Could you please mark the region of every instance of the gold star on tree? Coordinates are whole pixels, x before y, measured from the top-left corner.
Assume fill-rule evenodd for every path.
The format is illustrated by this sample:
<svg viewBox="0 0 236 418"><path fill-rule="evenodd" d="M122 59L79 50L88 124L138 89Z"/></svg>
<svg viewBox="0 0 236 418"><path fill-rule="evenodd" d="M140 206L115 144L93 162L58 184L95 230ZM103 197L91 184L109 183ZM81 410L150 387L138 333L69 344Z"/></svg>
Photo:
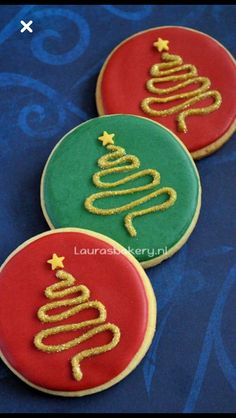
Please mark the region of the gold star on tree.
<svg viewBox="0 0 236 418"><path fill-rule="evenodd" d="M110 134L106 131L104 131L102 136L101 136L98 138L101 142L102 140L103 146L105 146L109 144L114 144L113 138L115 135L114 133Z"/></svg>
<svg viewBox="0 0 236 418"><path fill-rule="evenodd" d="M62 257L57 256L57 254L53 253L53 255L51 259L47 260L47 263L51 264L52 271L53 270L54 270L58 268L64 268L63 260L66 258L62 256Z"/></svg>
<svg viewBox="0 0 236 418"><path fill-rule="evenodd" d="M169 41L167 40L163 40L162 38L158 38L158 40L157 41L153 43L153 47L154 46L159 50L157 51L162 52L163 50L168 51L169 49L169 45L168 47Z"/></svg>

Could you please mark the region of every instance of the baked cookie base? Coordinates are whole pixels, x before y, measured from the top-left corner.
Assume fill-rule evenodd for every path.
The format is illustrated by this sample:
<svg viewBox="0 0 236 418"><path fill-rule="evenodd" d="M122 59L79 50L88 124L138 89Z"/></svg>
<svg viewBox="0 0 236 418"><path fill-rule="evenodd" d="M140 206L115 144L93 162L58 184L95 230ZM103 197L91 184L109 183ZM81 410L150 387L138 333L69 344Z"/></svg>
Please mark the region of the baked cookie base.
<svg viewBox="0 0 236 418"><path fill-rule="evenodd" d="M200 178L196 167L191 155L186 147L180 139L171 131L166 127L164 128L172 134L179 143L188 155L191 160L198 179L199 192L198 195L198 200L194 216L191 223L180 240L164 254L160 256L147 260L141 262L142 267L145 269L152 267L159 264L173 255L184 245L190 236L195 227L198 220L199 215L201 206L201 193L202 195ZM41 179L40 190L40 197L41 207L46 221L51 229L56 229L48 215L45 204L43 196L44 196L43 183L44 185L44 178L50 159L54 152L67 135L74 131L78 127L75 127L64 136L56 145L49 156L44 168ZM159 123L153 121L148 118L140 116L136 116L142 119L145 119L158 125L163 126ZM107 118L105 117L116 116L114 115L104 115L100 117ZM83 122L80 126L88 122Z"/></svg>
<svg viewBox="0 0 236 418"><path fill-rule="evenodd" d="M104 384L87 390L75 391L58 391L50 390L40 386L38 386L29 381L14 368L10 364L1 351L0 352L0 358L13 373L24 382L33 388L48 394L66 397L78 397L88 395L105 390L121 381L123 379L136 368L148 350L153 338L155 332L156 326L157 308L155 295L148 277L138 261L130 254L126 251L126 256L130 262L139 273L144 287L149 304L147 326L145 336L142 344L132 360L126 368L121 373L111 380ZM12 252L1 266L0 272L10 260L14 256L25 247L37 239L48 235L63 232L80 232L102 240L111 245L118 251L122 252L125 249L119 244L110 238L98 233L93 232L89 230L77 228L61 228L59 229L39 234L25 242Z"/></svg>
<svg viewBox="0 0 236 418"><path fill-rule="evenodd" d="M102 99L101 88L102 80L104 72L108 62L112 56L121 45L140 34L151 31L157 29L172 27L174 26L161 26L159 27L154 27L147 30L141 31L127 38L116 46L108 56L105 61L101 69L97 80L95 97L96 101L97 110L99 115L102 116L106 114L104 108ZM199 149L195 151L191 152L193 159L198 160L208 156L215 152L223 146L230 138L236 130L236 118L229 128L227 132L219 138L218 138L213 142L207 146ZM219 42L214 38L206 34L204 34L206 37L211 38L222 47L229 56L235 63L235 60L231 53ZM203 34L203 32L193 29L182 26L176 26L176 28L180 28L187 29L190 31L199 33Z"/></svg>

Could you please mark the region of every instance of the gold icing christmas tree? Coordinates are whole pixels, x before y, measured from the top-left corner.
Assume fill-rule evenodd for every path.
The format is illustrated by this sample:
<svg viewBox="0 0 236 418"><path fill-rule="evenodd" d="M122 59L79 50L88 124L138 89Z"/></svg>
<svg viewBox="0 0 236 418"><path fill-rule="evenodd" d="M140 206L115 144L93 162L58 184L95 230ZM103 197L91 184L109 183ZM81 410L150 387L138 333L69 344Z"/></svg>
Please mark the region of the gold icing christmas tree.
<svg viewBox="0 0 236 418"><path fill-rule="evenodd" d="M91 213L98 215L114 215L126 211L130 212L124 218L125 227L130 235L134 237L138 234L133 225L133 218L156 212L166 210L174 204L177 197L177 193L173 188L167 187L163 187L147 194L143 197L132 201L126 204L107 209L96 207L94 204L96 200L128 195L132 195L135 193L148 190L153 189L160 184L160 173L154 169L145 169L126 176L118 181L106 182L101 179L108 174L123 173L137 169L141 166L138 157L131 155L127 155L125 149L119 146L114 145L114 133L110 134L104 131L102 136L98 138L110 152L99 159L97 165L102 169L93 175L93 182L96 187L104 189L113 188L117 186L122 185L143 177L152 177L152 181L146 185L119 190L111 190L94 193L85 200L85 208ZM165 194L169 196L163 203L157 204L148 208L135 211L130 210L154 198Z"/></svg>
<svg viewBox="0 0 236 418"><path fill-rule="evenodd" d="M47 261L51 266L52 270L57 269L56 275L58 282L47 287L45 291L45 296L52 301L39 308L37 315L39 319L42 323L53 323L60 322L77 314L82 311L89 309L97 309L98 315L96 318L74 323L55 326L40 331L34 338L34 345L40 350L49 353L60 352L71 348L77 346L81 343L90 339L94 336L109 330L113 336L109 343L99 346L83 350L71 358L71 365L74 378L78 381L82 380L83 375L80 364L83 359L103 353L113 349L120 342L120 330L116 325L109 323L105 323L107 315L105 306L100 302L96 300L90 301L90 290L84 285L76 285L76 279L66 271L62 270L64 257L59 257L54 253L52 259ZM47 345L44 341L47 337L68 332L80 330L89 327L91 328L86 330L83 334L63 343L52 345ZM58 308L66 308L63 312L54 314L47 313ZM54 301L54 299L62 299ZM68 296L68 299L63 299ZM69 296L77 295L73 297Z"/></svg>
<svg viewBox="0 0 236 418"><path fill-rule="evenodd" d="M152 78L147 81L146 87L149 92L157 95L160 97L146 97L141 103L142 111L150 116L167 116L177 113L177 125L180 132L187 132L186 118L189 116L208 114L216 110L221 106L222 100L221 94L216 90L209 90L211 83L210 78L199 76L197 69L194 65L188 64L184 64L181 56L169 54L168 52L162 52L161 57L163 62L152 66L150 72ZM158 41L154 42L154 47L160 52L169 50L168 41L158 38ZM159 104L159 105L173 102L184 99L181 103L162 110L158 110L151 105ZM209 105L190 109L191 105L211 97L213 102ZM193 90L180 93L174 93L193 84L198 86ZM161 88L157 87L158 83L179 82L173 86ZM187 71L186 74L182 72Z"/></svg>

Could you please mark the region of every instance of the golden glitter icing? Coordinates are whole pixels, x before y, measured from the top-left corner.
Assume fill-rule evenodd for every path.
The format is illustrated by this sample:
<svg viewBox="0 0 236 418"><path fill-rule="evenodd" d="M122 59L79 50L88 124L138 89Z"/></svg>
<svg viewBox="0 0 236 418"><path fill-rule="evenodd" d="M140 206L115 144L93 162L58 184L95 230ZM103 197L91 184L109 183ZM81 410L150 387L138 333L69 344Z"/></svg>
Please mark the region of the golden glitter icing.
<svg viewBox="0 0 236 418"><path fill-rule="evenodd" d="M47 304L39 308L38 313L38 317L42 323L52 323L64 320L86 309L96 309L99 315L95 318L76 323L55 326L41 331L34 337L34 344L39 350L50 353L64 351L76 346L83 342L88 340L94 336L105 331L110 331L113 335L112 339L109 343L96 347L84 350L72 357L71 362L72 372L75 379L79 381L84 377L80 367L81 361L86 358L106 352L113 349L120 342L120 330L116 325L109 323L105 323L107 315L105 306L100 301L89 301L90 295L89 289L83 285L74 285L75 279L72 275L62 270L57 270L56 276L60 281L46 288L45 294L48 299L55 299L62 298L69 295L78 294L78 296L72 298L54 301ZM89 326L93 326L93 328L85 331L82 335L66 342L55 345L48 345L43 341L50 336L73 331L77 331ZM68 309L60 313L54 314L48 314L51 310L64 307Z"/></svg>
<svg viewBox="0 0 236 418"><path fill-rule="evenodd" d="M215 90L209 90L211 83L210 78L198 76L198 72L195 66L190 64L183 64L183 60L180 56L171 54L164 52L161 56L164 62L152 65L150 72L153 77L147 81L146 86L148 92L166 96L164 97L146 97L141 103L141 107L144 112L151 116L167 116L178 112L177 120L178 130L187 133L187 126L185 121L188 116L208 114L218 109L222 102L221 94ZM163 110L159 110L152 108L152 104L163 104L182 99L188 99L177 105L173 106ZM208 98L212 98L213 102L212 104L204 107L189 109L188 108L196 103ZM193 90L172 95L170 94L193 84L193 85L197 84L201 87L197 87ZM155 87L159 83L171 82L180 82L171 87L161 88ZM187 71L187 73L182 73L183 71ZM175 74L181 72L179 75Z"/></svg>
<svg viewBox="0 0 236 418"><path fill-rule="evenodd" d="M163 211L167 209L175 203L177 196L176 192L173 188L165 187L152 192L141 198L134 200L131 202L117 207L106 209L94 206L95 200L118 196L131 195L135 193L152 189L160 184L160 173L154 169L145 169L125 177L117 181L107 182L102 181L102 178L107 175L117 173L122 173L139 168L140 166L140 161L135 155L126 155L125 149L119 146L109 145L106 148L112 152L109 153L101 157L98 161L98 165L102 170L93 175L93 182L96 187L105 188L113 188L117 186L122 185L134 180L148 176L152 178L151 182L145 185L126 189L125 190L107 191L98 192L89 196L85 201L85 208L90 212L97 215L114 215L129 210L150 200L156 197L164 194L168 195L168 199L164 202L142 210L131 212L125 216L124 223L127 230L132 237L136 236L137 232L133 225L133 218L158 211Z"/></svg>

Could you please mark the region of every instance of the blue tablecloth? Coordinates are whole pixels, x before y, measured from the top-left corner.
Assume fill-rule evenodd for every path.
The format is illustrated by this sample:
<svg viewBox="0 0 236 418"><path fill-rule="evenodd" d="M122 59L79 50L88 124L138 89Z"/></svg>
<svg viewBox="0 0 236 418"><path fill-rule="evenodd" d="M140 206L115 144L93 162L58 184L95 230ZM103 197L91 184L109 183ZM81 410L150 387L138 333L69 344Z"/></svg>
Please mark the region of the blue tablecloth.
<svg viewBox="0 0 236 418"><path fill-rule="evenodd" d="M39 195L40 176L47 157L58 140L69 130L83 121L97 115L94 95L97 76L102 63L110 51L121 41L136 32L160 25L183 25L203 31L219 40L231 53L235 53L235 29L236 7L219 5L194 5L84 6L0 6L0 106L0 256L1 262L21 243L32 236L48 229L40 208ZM201 214L197 227L188 242L174 257L160 265L147 271L158 299L158 330L150 350L137 369L119 384L104 392L88 397L74 399L53 397L31 389L11 373L6 366L0 363L0 412L9 412L194 412L236 412L236 327L235 323L236 307L236 190L235 183L236 145L235 136L223 148L213 155L197 163L203 185L203 198ZM20 33L20 19L33 21L33 33Z"/></svg>

